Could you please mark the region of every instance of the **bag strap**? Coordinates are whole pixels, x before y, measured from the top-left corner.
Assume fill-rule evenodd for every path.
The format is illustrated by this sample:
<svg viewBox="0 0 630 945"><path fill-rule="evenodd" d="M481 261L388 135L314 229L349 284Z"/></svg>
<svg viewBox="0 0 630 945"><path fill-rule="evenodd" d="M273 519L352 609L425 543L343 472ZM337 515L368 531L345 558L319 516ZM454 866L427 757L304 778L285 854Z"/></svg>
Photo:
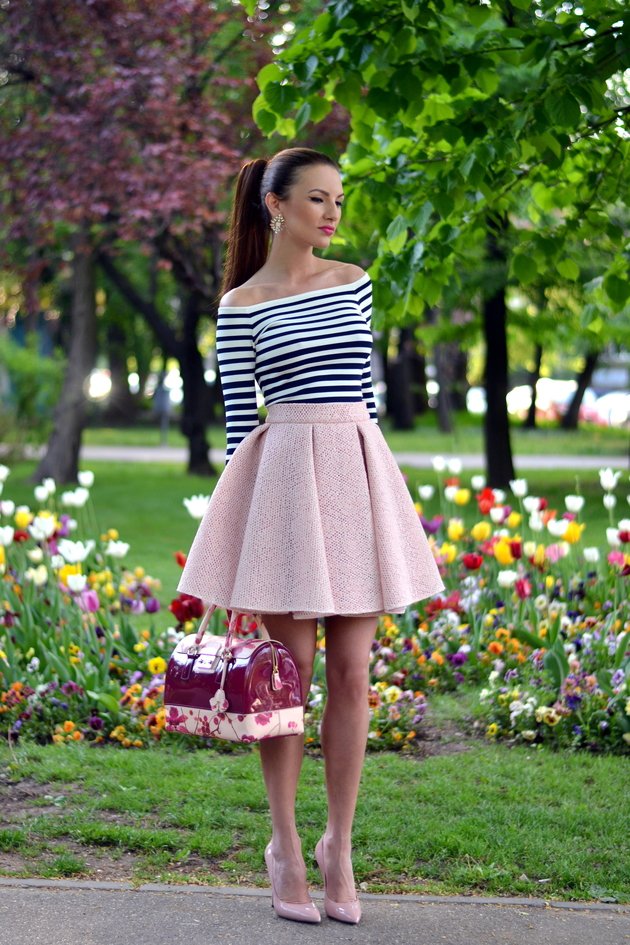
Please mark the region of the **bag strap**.
<svg viewBox="0 0 630 945"><path fill-rule="evenodd" d="M210 618L218 606L214 604L208 607L199 626L194 643L200 646ZM226 648L230 646L235 632L236 624L239 613L232 609L230 616L230 620L225 643ZM261 633L264 639L269 639L269 635L265 627L259 614L252 614L256 622L258 629Z"/></svg>

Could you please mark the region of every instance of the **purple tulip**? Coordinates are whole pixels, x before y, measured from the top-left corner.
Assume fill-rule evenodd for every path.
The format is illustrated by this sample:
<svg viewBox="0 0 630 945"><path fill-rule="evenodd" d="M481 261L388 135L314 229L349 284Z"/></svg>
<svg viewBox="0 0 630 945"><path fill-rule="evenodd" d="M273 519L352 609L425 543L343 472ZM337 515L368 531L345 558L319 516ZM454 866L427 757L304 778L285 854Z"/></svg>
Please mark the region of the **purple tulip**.
<svg viewBox="0 0 630 945"><path fill-rule="evenodd" d="M145 604L146 612L151 614L160 611L160 604L158 600L154 597L150 596L145 600Z"/></svg>

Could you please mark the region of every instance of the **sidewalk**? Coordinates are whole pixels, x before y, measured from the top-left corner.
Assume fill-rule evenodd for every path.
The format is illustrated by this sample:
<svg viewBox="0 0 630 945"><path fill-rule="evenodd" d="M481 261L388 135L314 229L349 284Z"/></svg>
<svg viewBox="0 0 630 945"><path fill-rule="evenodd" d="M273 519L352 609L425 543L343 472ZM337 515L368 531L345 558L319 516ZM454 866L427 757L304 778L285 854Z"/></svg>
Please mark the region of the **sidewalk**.
<svg viewBox="0 0 630 945"><path fill-rule="evenodd" d="M307 942L335 945L352 941L366 945L628 945L630 941L630 905L556 902L541 899L362 895L363 917L359 926L349 926L324 918L320 927L278 919L272 911L269 891L256 889L147 884L135 889L127 883L5 879L0 879L0 929L5 930L2 940L13 945L286 945ZM322 895L313 895L320 910Z"/></svg>
<svg viewBox="0 0 630 945"><path fill-rule="evenodd" d="M163 446L149 447L119 446L83 446L81 450L81 459L88 462L92 460L173 463L183 465L187 463L188 453L185 448ZM610 466L614 469L628 470L628 458L623 456L530 455L517 457L515 461L519 471L530 469L597 469ZM393 453L398 465L416 468L430 468L434 457L433 453ZM464 469L484 469L485 460L482 454L444 454L446 458L457 458L461 460ZM210 460L219 466L223 465L225 458L224 450L210 449Z"/></svg>

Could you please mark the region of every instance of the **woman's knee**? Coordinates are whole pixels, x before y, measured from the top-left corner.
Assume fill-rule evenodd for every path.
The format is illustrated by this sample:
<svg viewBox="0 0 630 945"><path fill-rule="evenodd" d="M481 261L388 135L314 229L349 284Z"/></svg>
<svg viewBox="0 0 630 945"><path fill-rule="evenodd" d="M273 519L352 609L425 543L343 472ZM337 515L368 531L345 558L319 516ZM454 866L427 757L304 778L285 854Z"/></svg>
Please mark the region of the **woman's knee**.
<svg viewBox="0 0 630 945"><path fill-rule="evenodd" d="M349 702L367 703L367 696L369 685L369 672L368 665L359 665L355 662L343 665L326 665L326 672L328 696L333 698L340 697Z"/></svg>

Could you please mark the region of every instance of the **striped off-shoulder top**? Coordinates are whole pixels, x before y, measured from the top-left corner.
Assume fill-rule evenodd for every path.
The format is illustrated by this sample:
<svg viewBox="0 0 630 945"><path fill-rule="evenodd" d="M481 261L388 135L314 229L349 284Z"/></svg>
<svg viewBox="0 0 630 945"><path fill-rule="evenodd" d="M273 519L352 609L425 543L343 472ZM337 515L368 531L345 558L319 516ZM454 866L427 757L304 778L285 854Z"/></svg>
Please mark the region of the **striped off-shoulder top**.
<svg viewBox="0 0 630 945"><path fill-rule="evenodd" d="M227 440L226 463L239 444L258 424L257 400L255 382L259 384L266 406L282 402L338 403L365 402L372 420L378 422L371 375L371 354L373 343L371 328L372 288L370 277L364 273L360 278L348 284L314 290L246 306L220 306L218 312L216 346L225 406Z"/></svg>

